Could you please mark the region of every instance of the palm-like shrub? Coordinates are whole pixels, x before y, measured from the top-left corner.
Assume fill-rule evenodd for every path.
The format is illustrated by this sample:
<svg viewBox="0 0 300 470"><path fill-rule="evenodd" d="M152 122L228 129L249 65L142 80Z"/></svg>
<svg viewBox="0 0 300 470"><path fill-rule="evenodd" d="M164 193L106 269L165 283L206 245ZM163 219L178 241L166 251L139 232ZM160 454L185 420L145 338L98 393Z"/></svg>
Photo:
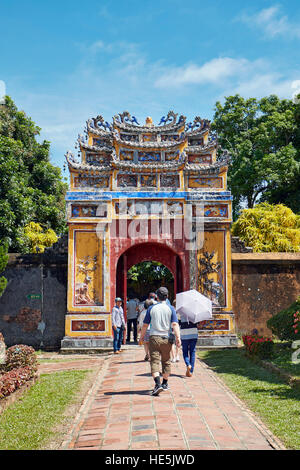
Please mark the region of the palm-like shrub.
<svg viewBox="0 0 300 470"><path fill-rule="evenodd" d="M244 209L236 222L232 225L232 234L238 237L245 242L246 246L252 247L254 252L295 252L300 251L300 216L296 214L289 208L282 204L274 205L267 203L261 203L250 209Z"/></svg>

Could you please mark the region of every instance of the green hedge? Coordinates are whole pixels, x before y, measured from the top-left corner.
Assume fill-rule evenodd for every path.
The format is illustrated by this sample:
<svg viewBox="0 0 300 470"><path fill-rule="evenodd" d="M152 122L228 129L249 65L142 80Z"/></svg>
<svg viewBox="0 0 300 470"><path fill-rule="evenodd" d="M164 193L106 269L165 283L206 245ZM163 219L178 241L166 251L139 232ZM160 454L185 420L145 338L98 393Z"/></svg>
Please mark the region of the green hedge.
<svg viewBox="0 0 300 470"><path fill-rule="evenodd" d="M271 329L272 333L276 336L281 340L293 341L299 339L300 339L300 331L297 333L295 333L295 329L293 328L295 316L294 316L297 311L300 311L300 295L295 302L290 305L287 309L283 310L276 314L267 321L267 326Z"/></svg>

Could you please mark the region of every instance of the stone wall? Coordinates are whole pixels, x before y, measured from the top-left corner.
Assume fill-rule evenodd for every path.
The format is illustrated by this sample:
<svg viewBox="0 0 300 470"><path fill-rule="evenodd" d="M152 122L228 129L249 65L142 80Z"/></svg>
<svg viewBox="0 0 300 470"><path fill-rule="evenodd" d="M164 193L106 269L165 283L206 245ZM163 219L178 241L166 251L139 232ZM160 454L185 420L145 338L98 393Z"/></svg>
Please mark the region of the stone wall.
<svg viewBox="0 0 300 470"><path fill-rule="evenodd" d="M4 274L8 281L8 285L0 300L0 330L3 334L7 347L16 344L26 344L38 349L54 350L59 349L61 340L64 335L66 306L67 274L67 255L65 247L60 241L60 245L55 245L54 249L48 250L43 254L22 256L10 253L9 261Z"/></svg>
<svg viewBox="0 0 300 470"><path fill-rule="evenodd" d="M273 315L286 308L300 295L300 253L244 253L232 253L233 309L236 320L236 328L237 332L246 333L251 333L256 328L260 334L270 335L270 331L266 325L267 320Z"/></svg>
<svg viewBox="0 0 300 470"><path fill-rule="evenodd" d="M36 349L54 350L59 349L65 333L65 319L67 300L67 252L66 239L62 239L59 243L41 255L29 255L23 256L10 254L10 259L4 274L8 280L8 285L3 295L0 299L0 330L4 336L7 346L20 343L31 345ZM260 334L270 334L265 322L274 314L290 305L300 294L300 253L293 254L283 253L252 253L235 242L236 249L232 253L233 309L235 315L237 332L250 333L255 327Z"/></svg>

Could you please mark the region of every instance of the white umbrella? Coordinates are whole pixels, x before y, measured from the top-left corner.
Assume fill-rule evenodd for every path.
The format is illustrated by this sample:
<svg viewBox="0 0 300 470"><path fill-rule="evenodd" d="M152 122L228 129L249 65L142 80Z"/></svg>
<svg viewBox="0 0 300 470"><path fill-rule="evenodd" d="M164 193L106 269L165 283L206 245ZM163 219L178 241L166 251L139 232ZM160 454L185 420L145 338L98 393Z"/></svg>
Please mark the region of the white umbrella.
<svg viewBox="0 0 300 470"><path fill-rule="evenodd" d="M193 323L197 323L204 320L208 320L212 319L212 304L211 300L194 289L176 294L176 310L179 314L183 314Z"/></svg>

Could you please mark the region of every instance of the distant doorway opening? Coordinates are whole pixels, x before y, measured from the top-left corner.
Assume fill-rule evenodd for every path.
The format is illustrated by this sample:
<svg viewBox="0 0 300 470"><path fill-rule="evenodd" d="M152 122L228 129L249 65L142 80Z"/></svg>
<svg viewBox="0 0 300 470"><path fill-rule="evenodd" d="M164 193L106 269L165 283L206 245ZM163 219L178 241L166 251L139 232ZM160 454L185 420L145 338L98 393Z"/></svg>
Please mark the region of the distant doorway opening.
<svg viewBox="0 0 300 470"><path fill-rule="evenodd" d="M145 261L134 265L127 271L127 298L137 298L141 301L147 300L149 292L155 292L162 285L168 288L170 301L173 302L174 298L174 277L170 270L163 264L157 261Z"/></svg>

